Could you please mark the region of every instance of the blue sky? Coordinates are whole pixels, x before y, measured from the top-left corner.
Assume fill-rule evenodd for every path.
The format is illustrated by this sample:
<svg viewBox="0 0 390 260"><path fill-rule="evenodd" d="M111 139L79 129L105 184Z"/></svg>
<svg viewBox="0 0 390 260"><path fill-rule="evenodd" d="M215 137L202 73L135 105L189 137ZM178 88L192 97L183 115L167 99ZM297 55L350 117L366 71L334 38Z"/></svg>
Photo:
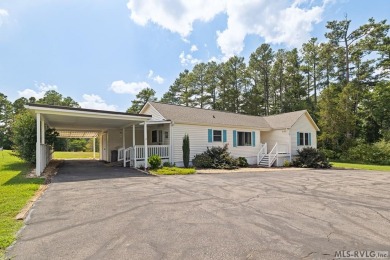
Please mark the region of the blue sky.
<svg viewBox="0 0 390 260"><path fill-rule="evenodd" d="M181 71L192 68L194 64L211 60L222 61L235 54L247 58L259 45L265 42L270 43L274 49L300 47L301 43L314 36L323 42L326 21L343 19L346 12L354 28L366 22L370 17L374 17L377 21L390 18L390 0L281 0L277 1L259 0L190 0L116 0L55 0L0 0L0 92L4 93L12 101L22 96L28 97L33 96L40 98L46 90L53 89L76 100L82 107L123 111L129 107L137 92L143 87L152 87L160 98L165 93Z"/></svg>

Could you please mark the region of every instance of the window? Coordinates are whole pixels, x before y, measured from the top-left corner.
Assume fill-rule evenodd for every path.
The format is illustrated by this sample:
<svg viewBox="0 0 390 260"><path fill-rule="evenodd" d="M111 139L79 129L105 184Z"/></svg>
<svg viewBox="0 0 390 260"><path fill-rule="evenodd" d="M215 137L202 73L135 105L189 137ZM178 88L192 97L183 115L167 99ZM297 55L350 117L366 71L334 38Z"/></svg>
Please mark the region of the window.
<svg viewBox="0 0 390 260"><path fill-rule="evenodd" d="M311 134L309 133L304 133L298 132L297 139L298 137L297 144L298 142L298 146L306 146L311 145Z"/></svg>
<svg viewBox="0 0 390 260"><path fill-rule="evenodd" d="M153 130L152 133L152 143L162 143L163 141L163 137L162 130Z"/></svg>
<svg viewBox="0 0 390 260"><path fill-rule="evenodd" d="M238 146L251 146L252 144L252 139L251 132L237 132L238 142Z"/></svg>
<svg viewBox="0 0 390 260"><path fill-rule="evenodd" d="M220 130L213 130L213 141L216 142L222 142L222 131Z"/></svg>

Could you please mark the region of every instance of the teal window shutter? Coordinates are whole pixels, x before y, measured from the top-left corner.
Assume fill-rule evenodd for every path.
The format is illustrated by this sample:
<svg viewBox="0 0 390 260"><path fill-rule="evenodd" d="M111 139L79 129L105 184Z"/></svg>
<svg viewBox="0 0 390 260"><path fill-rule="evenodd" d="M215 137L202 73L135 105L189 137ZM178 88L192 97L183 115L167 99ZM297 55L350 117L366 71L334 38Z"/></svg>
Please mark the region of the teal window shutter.
<svg viewBox="0 0 390 260"><path fill-rule="evenodd" d="M309 145L311 145L311 133L308 133L308 139L309 137L308 144Z"/></svg>
<svg viewBox="0 0 390 260"><path fill-rule="evenodd" d="M252 131L252 146L255 147L256 146L256 142L255 131Z"/></svg>
<svg viewBox="0 0 390 260"><path fill-rule="evenodd" d="M227 141L227 130L223 130L223 142L226 143Z"/></svg>
<svg viewBox="0 0 390 260"><path fill-rule="evenodd" d="M237 135L236 130L233 130L233 147L237 147Z"/></svg>
<svg viewBox="0 0 390 260"><path fill-rule="evenodd" d="M208 142L211 143L212 143L213 139L213 133L212 129L208 129Z"/></svg>
<svg viewBox="0 0 390 260"><path fill-rule="evenodd" d="M297 132L297 146L301 145L300 144L300 132Z"/></svg>

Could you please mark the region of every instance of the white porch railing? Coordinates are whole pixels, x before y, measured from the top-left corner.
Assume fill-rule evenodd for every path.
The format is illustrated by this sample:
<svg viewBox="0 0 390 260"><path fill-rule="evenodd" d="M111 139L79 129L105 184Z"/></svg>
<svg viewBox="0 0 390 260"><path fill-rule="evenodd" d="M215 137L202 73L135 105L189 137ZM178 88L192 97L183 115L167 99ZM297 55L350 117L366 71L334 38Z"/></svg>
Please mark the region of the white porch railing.
<svg viewBox="0 0 390 260"><path fill-rule="evenodd" d="M119 148L118 151L118 161L122 161L125 160L124 165L126 165L128 161L129 162L131 167L137 167L137 161L141 161L145 159L144 157L145 153L144 152L145 150L144 145L137 145L133 147L129 147L125 149L123 148ZM147 145L148 157L152 155L158 155L163 159L169 159L170 157L169 145Z"/></svg>
<svg viewBox="0 0 390 260"><path fill-rule="evenodd" d="M147 146L148 156L154 155L158 155L163 159L168 159L169 157L169 145L149 145ZM135 148L135 160L144 159L144 146L142 145L137 146L137 145L133 148Z"/></svg>
<svg viewBox="0 0 390 260"><path fill-rule="evenodd" d="M259 164L264 157L266 154L267 156L267 143L263 144L260 144L261 149L260 150L258 154L257 155L257 164Z"/></svg>
<svg viewBox="0 0 390 260"><path fill-rule="evenodd" d="M135 165L134 156L135 152L134 154L134 149L133 147L129 147L124 150L124 161L125 159L124 165L126 165L128 161L129 163L130 161L130 167L134 166Z"/></svg>
<svg viewBox="0 0 390 260"><path fill-rule="evenodd" d="M118 151L118 161L122 161L124 158L125 148L119 148Z"/></svg>
<svg viewBox="0 0 390 260"><path fill-rule="evenodd" d="M274 163L277 158L278 152L278 143L276 142L274 146L270 152L268 158L268 163L269 167L271 167L273 163Z"/></svg>
<svg viewBox="0 0 390 260"><path fill-rule="evenodd" d="M41 159L40 161L41 165L40 166L42 173L48 164L52 159L52 152L53 154L52 148L50 145L42 144L40 144L40 157Z"/></svg>

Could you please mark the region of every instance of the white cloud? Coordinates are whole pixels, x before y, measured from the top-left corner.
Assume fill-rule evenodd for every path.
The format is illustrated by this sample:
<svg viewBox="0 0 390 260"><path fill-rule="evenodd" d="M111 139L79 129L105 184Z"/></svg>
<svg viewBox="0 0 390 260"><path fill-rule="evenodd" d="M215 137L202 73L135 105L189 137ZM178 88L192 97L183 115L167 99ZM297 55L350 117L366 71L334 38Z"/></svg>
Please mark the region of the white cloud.
<svg viewBox="0 0 390 260"><path fill-rule="evenodd" d="M180 62L182 66L193 66L199 63L201 63L201 60L195 58L190 54L185 54L183 50L179 56Z"/></svg>
<svg viewBox="0 0 390 260"><path fill-rule="evenodd" d="M54 90L57 91L58 89L59 88L55 85L52 85L44 83L36 83L34 84L37 90L30 89L28 88L21 91L18 91L19 97L23 97L27 98L34 97L37 99L39 99L43 97L46 92L50 90Z"/></svg>
<svg viewBox="0 0 390 260"><path fill-rule="evenodd" d="M192 45L190 50L191 52L195 52L199 50L198 49L196 45Z"/></svg>
<svg viewBox="0 0 390 260"><path fill-rule="evenodd" d="M116 111L117 110L117 106L115 105L109 105L99 96L94 94L88 95L90 94L83 94L83 101L77 103L83 108L95 109L102 110Z"/></svg>
<svg viewBox="0 0 390 260"><path fill-rule="evenodd" d="M222 32L217 32L217 42L223 54L227 57L240 53L244 47L244 40L246 36L251 34L261 36L267 43L280 44L285 44L291 47L299 47L301 44L309 39L313 24L320 22L325 5L319 6L315 6L299 7L307 1L297 0L292 2L287 0L281 1L247 0L239 1L229 0L227 5L228 23L227 29ZM263 16L263 20L258 18Z"/></svg>
<svg viewBox="0 0 390 260"><path fill-rule="evenodd" d="M149 70L148 77L150 79L151 79L159 84L162 84L164 82L164 78L163 78L159 75L154 76L154 74L153 70Z"/></svg>
<svg viewBox="0 0 390 260"><path fill-rule="evenodd" d="M243 50L245 37L248 35L256 35L262 37L267 43L280 44L285 44L292 47L298 47L310 38L310 33L314 24L319 23L326 6L334 0L319 0L323 2L308 0L280 0L276 1L258 0L220 0L216 1L198 0L187 1L183 0L157 1L151 0L130 0L127 5L131 12L131 19L141 25L145 25L149 22L157 24L166 29L179 34L183 37L187 37L192 32L192 25L194 21L200 21L207 22L212 20L217 14L225 13L227 17L227 29L217 32L217 43L221 51L225 58L238 54Z"/></svg>
<svg viewBox="0 0 390 260"><path fill-rule="evenodd" d="M131 13L130 18L136 23L143 26L150 22L157 24L166 29L179 34L184 38L191 34L193 22L197 20L207 22L213 19L215 15L221 12L225 9L225 1L191 0L192 1L184 0L172 0L168 1L150 0L129 0L127 6Z"/></svg>
<svg viewBox="0 0 390 260"><path fill-rule="evenodd" d="M120 81L113 81L109 89L116 93L121 94L131 94L135 95L138 94L139 91L145 88L150 88L150 85L146 82L125 82L122 80L118 80Z"/></svg>
<svg viewBox="0 0 390 260"><path fill-rule="evenodd" d="M8 11L4 9L0 9L0 26L5 22L9 15Z"/></svg>

